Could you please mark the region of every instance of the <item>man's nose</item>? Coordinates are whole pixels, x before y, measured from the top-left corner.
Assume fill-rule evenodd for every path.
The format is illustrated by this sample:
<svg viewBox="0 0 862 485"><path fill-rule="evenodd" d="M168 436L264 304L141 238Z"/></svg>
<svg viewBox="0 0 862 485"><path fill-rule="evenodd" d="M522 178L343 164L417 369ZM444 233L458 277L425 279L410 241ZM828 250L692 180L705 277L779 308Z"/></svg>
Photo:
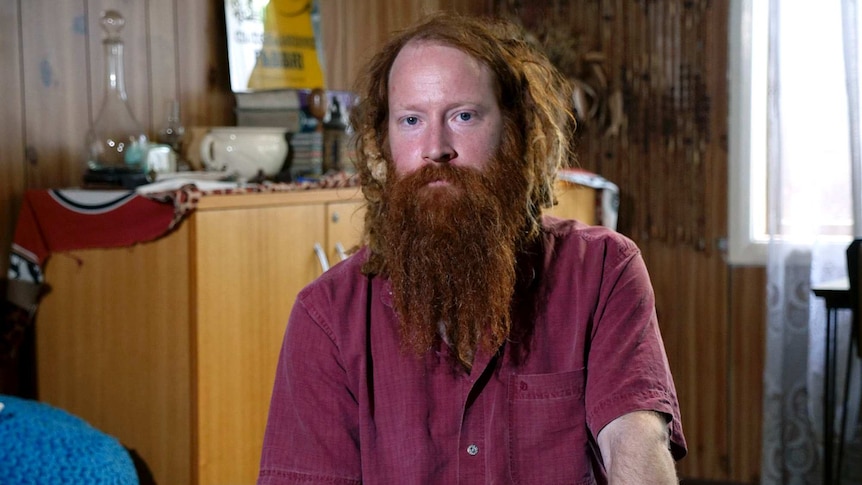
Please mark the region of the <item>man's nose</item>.
<svg viewBox="0 0 862 485"><path fill-rule="evenodd" d="M424 138L423 159L430 162L441 163L447 163L456 158L457 154L451 141L451 135L444 124L436 124L429 127Z"/></svg>

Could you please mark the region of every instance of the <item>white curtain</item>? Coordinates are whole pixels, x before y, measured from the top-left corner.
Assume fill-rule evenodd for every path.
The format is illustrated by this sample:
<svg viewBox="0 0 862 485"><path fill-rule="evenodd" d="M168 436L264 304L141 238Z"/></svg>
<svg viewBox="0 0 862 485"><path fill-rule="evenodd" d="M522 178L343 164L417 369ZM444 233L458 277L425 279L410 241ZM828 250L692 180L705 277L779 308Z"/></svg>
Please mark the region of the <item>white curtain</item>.
<svg viewBox="0 0 862 485"><path fill-rule="evenodd" d="M768 311L761 484L823 484L824 390L826 315L824 302L812 293L812 288L846 277L846 248L862 227L860 191L850 175L860 176L851 166L860 164L858 55L856 10L857 0L830 0L815 2L800 0L770 0L768 173L769 187ZM844 408L844 381L850 342L850 312L841 310L838 323L837 384L834 436L837 441L842 421L846 423L841 484L862 485L862 435L859 422L861 376L858 359L853 358L848 403Z"/></svg>

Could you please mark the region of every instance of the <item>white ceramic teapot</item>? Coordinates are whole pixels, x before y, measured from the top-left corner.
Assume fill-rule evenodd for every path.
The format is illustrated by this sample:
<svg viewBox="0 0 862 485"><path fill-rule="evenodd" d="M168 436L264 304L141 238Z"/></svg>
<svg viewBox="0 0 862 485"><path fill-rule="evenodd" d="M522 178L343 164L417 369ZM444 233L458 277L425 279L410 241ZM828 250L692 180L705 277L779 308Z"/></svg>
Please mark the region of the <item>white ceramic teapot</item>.
<svg viewBox="0 0 862 485"><path fill-rule="evenodd" d="M289 150L285 128L224 126L211 128L201 141L200 149L201 161L207 170L234 173L241 179L250 179L256 177L262 172L264 176L271 177L279 173L286 160Z"/></svg>

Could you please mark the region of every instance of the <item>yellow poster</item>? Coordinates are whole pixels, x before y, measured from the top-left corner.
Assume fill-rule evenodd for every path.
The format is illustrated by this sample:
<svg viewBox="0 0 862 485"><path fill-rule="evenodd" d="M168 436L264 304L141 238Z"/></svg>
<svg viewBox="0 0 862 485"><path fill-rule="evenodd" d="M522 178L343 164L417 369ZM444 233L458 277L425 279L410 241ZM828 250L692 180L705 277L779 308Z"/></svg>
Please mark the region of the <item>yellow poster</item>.
<svg viewBox="0 0 862 485"><path fill-rule="evenodd" d="M320 23L317 0L249 0L244 1L226 0L232 85L234 92L279 89L303 89L324 88L322 41L319 27ZM237 47L231 52L231 41Z"/></svg>

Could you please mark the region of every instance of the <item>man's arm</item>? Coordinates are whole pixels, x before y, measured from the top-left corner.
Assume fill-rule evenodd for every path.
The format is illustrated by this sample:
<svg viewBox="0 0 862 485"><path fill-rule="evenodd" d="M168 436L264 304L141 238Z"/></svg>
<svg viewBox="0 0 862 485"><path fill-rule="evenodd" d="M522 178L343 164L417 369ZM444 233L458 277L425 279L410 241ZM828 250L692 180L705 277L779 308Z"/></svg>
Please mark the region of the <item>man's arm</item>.
<svg viewBox="0 0 862 485"><path fill-rule="evenodd" d="M658 413L650 411L637 411L618 417L612 421L599 432L597 439L610 485L648 484L678 484L675 466L669 447L669 428L663 416Z"/></svg>

